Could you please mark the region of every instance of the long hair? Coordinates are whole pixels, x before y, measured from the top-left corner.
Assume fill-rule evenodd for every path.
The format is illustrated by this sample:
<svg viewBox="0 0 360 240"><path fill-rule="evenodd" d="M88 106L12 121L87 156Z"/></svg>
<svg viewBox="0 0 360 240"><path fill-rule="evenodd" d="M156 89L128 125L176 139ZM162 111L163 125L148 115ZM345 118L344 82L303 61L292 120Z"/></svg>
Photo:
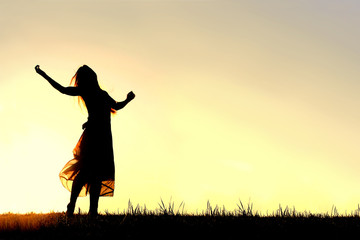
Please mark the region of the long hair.
<svg viewBox="0 0 360 240"><path fill-rule="evenodd" d="M84 65L80 67L72 78L70 84L71 85L73 84L74 86L82 89L82 92L93 93L97 92L102 90L98 82L96 73L88 66ZM85 107L84 100L82 96L78 96L78 102L81 106L80 102L82 102ZM116 113L115 109L111 108L111 113Z"/></svg>

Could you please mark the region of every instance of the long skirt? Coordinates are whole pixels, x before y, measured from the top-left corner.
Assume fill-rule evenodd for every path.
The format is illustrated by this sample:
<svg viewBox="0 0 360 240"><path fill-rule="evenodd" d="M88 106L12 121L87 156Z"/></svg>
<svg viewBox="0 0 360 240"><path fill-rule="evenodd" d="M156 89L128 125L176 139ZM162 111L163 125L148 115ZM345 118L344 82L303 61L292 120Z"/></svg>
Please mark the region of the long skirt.
<svg viewBox="0 0 360 240"><path fill-rule="evenodd" d="M89 193L92 183L97 183L101 182L101 187L100 196L113 196L114 190L114 183L115 179L114 174L115 172L111 128L110 125L106 126L101 126L88 124L87 128L84 131L73 151L74 158L65 164L59 175L62 185L71 192L73 182L77 176L82 178L84 184L79 196L85 196Z"/></svg>

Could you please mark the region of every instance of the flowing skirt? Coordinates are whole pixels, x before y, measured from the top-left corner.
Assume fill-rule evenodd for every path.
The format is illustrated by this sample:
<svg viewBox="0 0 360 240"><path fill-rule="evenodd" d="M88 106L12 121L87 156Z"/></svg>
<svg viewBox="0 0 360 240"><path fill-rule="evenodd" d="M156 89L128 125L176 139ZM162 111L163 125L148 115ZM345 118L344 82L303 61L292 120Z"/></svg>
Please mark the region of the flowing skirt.
<svg viewBox="0 0 360 240"><path fill-rule="evenodd" d="M104 126L102 125L94 125L88 124L87 128L84 131L73 151L74 158L71 160L64 166L59 175L62 185L71 192L73 182L76 177L81 175L82 180L84 181L84 185L79 195L80 196L86 196L89 192L92 183L97 183L101 182L101 187L100 196L113 196L114 190L114 182L115 180L114 175L115 171L111 130L110 124Z"/></svg>

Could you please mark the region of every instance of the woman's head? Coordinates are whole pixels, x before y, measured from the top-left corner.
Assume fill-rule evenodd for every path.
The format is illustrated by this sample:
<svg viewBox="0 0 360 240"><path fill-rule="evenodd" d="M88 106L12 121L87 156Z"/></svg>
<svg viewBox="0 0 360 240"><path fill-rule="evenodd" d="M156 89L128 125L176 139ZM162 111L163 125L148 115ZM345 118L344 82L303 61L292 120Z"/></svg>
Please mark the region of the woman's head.
<svg viewBox="0 0 360 240"><path fill-rule="evenodd" d="M77 71L73 77L70 84L74 84L75 87L78 87L82 89L84 93L93 93L101 89L98 83L97 76L95 72L89 67L86 65L82 65ZM84 103L84 100L82 96L79 96L78 101ZM111 113L115 114L116 110L112 108L110 109Z"/></svg>
<svg viewBox="0 0 360 240"><path fill-rule="evenodd" d="M87 90L91 91L94 90L98 90L101 88L100 87L97 80L97 76L95 72L89 67L86 65L84 65L80 67L75 74L72 79L71 82L72 84L74 81L74 86Z"/></svg>

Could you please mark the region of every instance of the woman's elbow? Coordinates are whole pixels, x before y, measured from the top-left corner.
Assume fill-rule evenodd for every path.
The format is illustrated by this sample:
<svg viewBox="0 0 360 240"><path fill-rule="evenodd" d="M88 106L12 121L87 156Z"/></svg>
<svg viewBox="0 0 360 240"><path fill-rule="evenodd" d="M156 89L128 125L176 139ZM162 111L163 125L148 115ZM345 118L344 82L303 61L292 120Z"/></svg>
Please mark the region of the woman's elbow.
<svg viewBox="0 0 360 240"><path fill-rule="evenodd" d="M124 108L125 104L121 103L123 102L119 102L115 105L114 109L116 110L120 110L120 109Z"/></svg>
<svg viewBox="0 0 360 240"><path fill-rule="evenodd" d="M60 92L67 95L74 96L78 96L79 94L79 93L75 87L63 87L59 89Z"/></svg>

